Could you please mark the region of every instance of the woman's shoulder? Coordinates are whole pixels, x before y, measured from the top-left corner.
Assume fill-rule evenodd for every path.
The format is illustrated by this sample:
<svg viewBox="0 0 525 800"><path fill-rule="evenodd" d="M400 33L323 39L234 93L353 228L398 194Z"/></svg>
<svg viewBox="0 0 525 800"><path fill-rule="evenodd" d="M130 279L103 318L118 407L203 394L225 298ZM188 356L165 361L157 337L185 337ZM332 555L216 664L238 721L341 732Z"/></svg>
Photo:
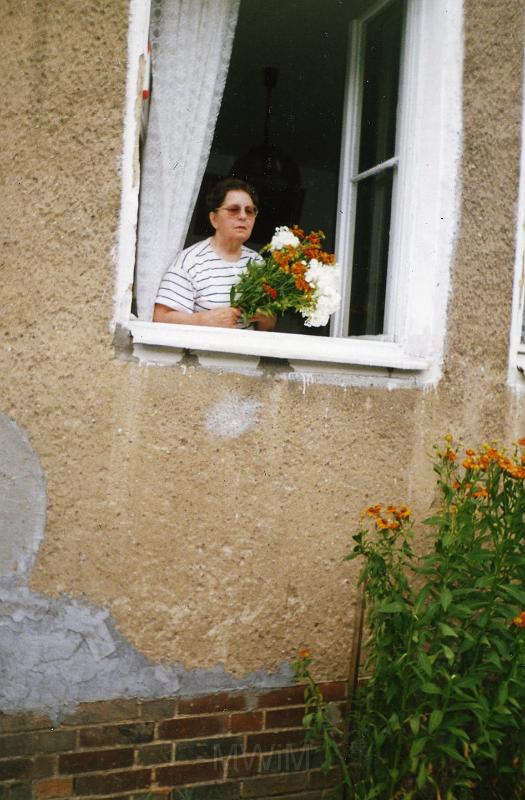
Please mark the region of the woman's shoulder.
<svg viewBox="0 0 525 800"><path fill-rule="evenodd" d="M258 252L242 244L241 251L241 258L244 260L259 260L262 258Z"/></svg>

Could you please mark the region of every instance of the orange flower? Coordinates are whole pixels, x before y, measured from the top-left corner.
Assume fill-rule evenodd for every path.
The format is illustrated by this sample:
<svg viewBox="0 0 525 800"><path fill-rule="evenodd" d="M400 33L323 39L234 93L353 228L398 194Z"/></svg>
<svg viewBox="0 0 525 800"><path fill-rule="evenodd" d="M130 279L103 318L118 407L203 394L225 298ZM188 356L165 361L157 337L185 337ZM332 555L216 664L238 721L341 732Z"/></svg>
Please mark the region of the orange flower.
<svg viewBox="0 0 525 800"><path fill-rule="evenodd" d="M307 648L303 648L299 651L299 655L298 653L300 659L307 659L311 657L311 651Z"/></svg>
<svg viewBox="0 0 525 800"><path fill-rule="evenodd" d="M376 504L376 505L368 507L368 508L364 510L363 514L366 515L373 517L377 517L380 513L382 506L381 504Z"/></svg>
<svg viewBox="0 0 525 800"><path fill-rule="evenodd" d="M461 487L461 485L458 481L454 481L452 485L452 489L453 488L457 490Z"/></svg>
<svg viewBox="0 0 525 800"><path fill-rule="evenodd" d="M388 529L389 527L389 521L382 517L378 517L376 520L376 525L378 529L383 530Z"/></svg>
<svg viewBox="0 0 525 800"><path fill-rule="evenodd" d="M515 626L521 628L525 628L525 611L522 611L519 615L515 617L512 621Z"/></svg>
<svg viewBox="0 0 525 800"><path fill-rule="evenodd" d="M525 446L525 436L524 438L520 438L518 441L518 445L523 446Z"/></svg>
<svg viewBox="0 0 525 800"><path fill-rule="evenodd" d="M472 493L472 497L479 498L486 498L488 497L488 493L486 489L482 488Z"/></svg>
<svg viewBox="0 0 525 800"><path fill-rule="evenodd" d="M457 456L457 452L453 450L449 449L446 450L445 456L448 460L452 462L456 460Z"/></svg>
<svg viewBox="0 0 525 800"><path fill-rule="evenodd" d="M407 506L403 505L395 512L396 516L400 519L406 519L411 516L411 512L410 510Z"/></svg>
<svg viewBox="0 0 525 800"><path fill-rule="evenodd" d="M272 299L276 299L276 298L278 294L277 290L266 283L263 283L262 288L263 292L264 292L269 295Z"/></svg>

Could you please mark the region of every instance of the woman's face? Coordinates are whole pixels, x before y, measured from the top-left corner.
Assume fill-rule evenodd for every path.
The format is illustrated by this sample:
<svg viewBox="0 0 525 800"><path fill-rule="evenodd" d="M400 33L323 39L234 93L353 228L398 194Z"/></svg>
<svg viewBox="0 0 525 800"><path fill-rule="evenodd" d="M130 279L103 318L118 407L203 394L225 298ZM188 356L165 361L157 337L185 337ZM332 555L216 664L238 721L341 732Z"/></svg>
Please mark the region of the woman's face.
<svg viewBox="0 0 525 800"><path fill-rule="evenodd" d="M210 212L210 221L220 239L242 243L250 238L254 224L256 215L253 201L249 194L242 190L231 190L227 192L222 205L215 211Z"/></svg>

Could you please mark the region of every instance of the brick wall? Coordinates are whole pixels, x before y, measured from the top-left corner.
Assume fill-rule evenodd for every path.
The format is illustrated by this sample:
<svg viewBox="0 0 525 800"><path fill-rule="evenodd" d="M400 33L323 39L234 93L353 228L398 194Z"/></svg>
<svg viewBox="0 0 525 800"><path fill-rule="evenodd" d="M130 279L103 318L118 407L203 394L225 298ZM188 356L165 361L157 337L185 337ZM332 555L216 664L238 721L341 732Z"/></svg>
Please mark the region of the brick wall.
<svg viewBox="0 0 525 800"><path fill-rule="evenodd" d="M69 798L112 798L116 800L139 800L149 793L156 800L233 800L275 798L282 800L321 800L332 796L337 775L322 775L319 754L304 748L304 732L301 726L303 687L294 686L255 694L249 692L213 694L148 701L127 699L83 704L59 725L53 726L47 718L32 714L0 715L0 800L51 800ZM345 683L329 683L322 686L325 698L343 706L346 688Z"/></svg>

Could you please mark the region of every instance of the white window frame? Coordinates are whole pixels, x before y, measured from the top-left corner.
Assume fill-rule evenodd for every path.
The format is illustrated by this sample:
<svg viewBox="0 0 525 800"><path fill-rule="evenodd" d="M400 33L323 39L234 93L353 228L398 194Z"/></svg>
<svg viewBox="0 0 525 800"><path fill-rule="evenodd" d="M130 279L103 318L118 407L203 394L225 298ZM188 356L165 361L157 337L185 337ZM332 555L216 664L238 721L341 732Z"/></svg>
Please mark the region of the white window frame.
<svg viewBox="0 0 525 800"><path fill-rule="evenodd" d="M509 349L508 384L520 393L525 393L525 343L522 343L522 332L525 316L525 51L522 78L522 112L519 192L517 212L513 297L513 302Z"/></svg>
<svg viewBox="0 0 525 800"><path fill-rule="evenodd" d="M130 319L139 189L138 152L141 100L147 61L147 46L150 0L130 0L129 58L122 172L122 199L117 261L114 325L130 331L136 356L143 361L164 364L180 361L186 348L197 354L202 364L214 366L214 355L226 354L226 361L216 360L216 366L254 367L258 356L286 358L297 371L358 371L364 366L383 369L388 377L393 369L423 383L434 383L439 379L443 348L449 276L456 230L462 117L461 104L463 45L463 0L407 0L404 51L401 67L397 146L398 171L394 189L387 296L386 331L381 337L324 337L153 323ZM359 135L355 125L360 93L355 81L359 35L364 19L352 25L345 115L338 214L337 255L341 263L351 240L354 206L347 176L351 175ZM367 14L368 18L389 0L380 0Z"/></svg>

